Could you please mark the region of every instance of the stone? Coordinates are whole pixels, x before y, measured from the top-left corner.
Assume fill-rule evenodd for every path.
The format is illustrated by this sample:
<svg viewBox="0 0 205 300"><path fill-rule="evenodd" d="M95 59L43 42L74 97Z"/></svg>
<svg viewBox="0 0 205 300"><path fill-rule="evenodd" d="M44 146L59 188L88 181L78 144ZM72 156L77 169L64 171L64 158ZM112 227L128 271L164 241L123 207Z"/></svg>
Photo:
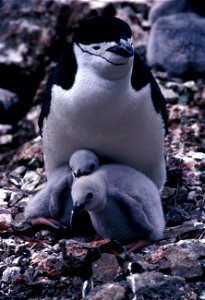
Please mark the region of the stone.
<svg viewBox="0 0 205 300"><path fill-rule="evenodd" d="M112 300L121 300L125 299L125 288L119 284L117 283L106 283L96 288L89 294L85 297L85 300Z"/></svg>
<svg viewBox="0 0 205 300"><path fill-rule="evenodd" d="M9 282L13 281L15 276L21 275L21 268L16 266L10 266L12 267L7 267L5 271L3 272L2 277L2 281L5 282Z"/></svg>
<svg viewBox="0 0 205 300"><path fill-rule="evenodd" d="M175 276L179 276L188 279L195 278L199 277L203 275L203 267L200 261L201 257L205 257L205 244L203 240L197 240L191 239L189 240L182 240L174 244L173 243L162 246L154 253L148 255L146 259L149 263L153 263L158 265L158 270L164 270L168 268L170 269L170 275Z"/></svg>
<svg viewBox="0 0 205 300"><path fill-rule="evenodd" d="M205 160L205 153L201 152L197 152L193 153L192 157L194 160L199 161Z"/></svg>
<svg viewBox="0 0 205 300"><path fill-rule="evenodd" d="M37 172L33 171L27 171L23 178L24 183L22 184L21 189L21 190L25 192L29 192L33 191L40 181L40 177L38 173L37 175Z"/></svg>
<svg viewBox="0 0 205 300"><path fill-rule="evenodd" d="M11 228L11 223L12 219L10 210L6 209L1 209L0 207L0 233L7 231Z"/></svg>
<svg viewBox="0 0 205 300"><path fill-rule="evenodd" d="M6 146L12 143L13 137L11 134L7 134L0 136L0 145L2 146Z"/></svg>
<svg viewBox="0 0 205 300"><path fill-rule="evenodd" d="M16 107L14 106L18 103L19 99L17 94L5 89L1 88L0 89L0 123L5 123L7 114L8 114L10 109L12 109L12 107Z"/></svg>
<svg viewBox="0 0 205 300"><path fill-rule="evenodd" d="M3 189L0 188L0 205L5 205L6 203L5 202L10 196L11 192L9 190Z"/></svg>
<svg viewBox="0 0 205 300"><path fill-rule="evenodd" d="M181 297L185 295L185 290L184 290L186 282L184 278L177 276L170 276L157 272L153 271L151 272L145 272L141 274L134 274L127 277L127 280L134 294L143 297L143 299L164 299L169 300L173 299L178 300L182 299ZM174 299L173 297L174 294Z"/></svg>
<svg viewBox="0 0 205 300"><path fill-rule="evenodd" d="M202 276L203 272L203 270L201 264L199 260L200 255L205 255L205 244L203 247L201 243L200 246L197 241L192 241L192 243L186 243L182 241L180 244L167 247L166 248L165 255L166 259L168 259L170 263L171 274L174 276L181 276L188 279L196 277Z"/></svg>
<svg viewBox="0 0 205 300"><path fill-rule="evenodd" d="M117 260L115 256L111 254L103 253L99 259L92 264L93 279L97 281L104 282L102 283L112 282L117 278L119 271L119 265Z"/></svg>
<svg viewBox="0 0 205 300"><path fill-rule="evenodd" d="M162 86L160 86L161 91L163 95L168 103L176 103L178 99L179 95L171 89L169 88L165 88Z"/></svg>

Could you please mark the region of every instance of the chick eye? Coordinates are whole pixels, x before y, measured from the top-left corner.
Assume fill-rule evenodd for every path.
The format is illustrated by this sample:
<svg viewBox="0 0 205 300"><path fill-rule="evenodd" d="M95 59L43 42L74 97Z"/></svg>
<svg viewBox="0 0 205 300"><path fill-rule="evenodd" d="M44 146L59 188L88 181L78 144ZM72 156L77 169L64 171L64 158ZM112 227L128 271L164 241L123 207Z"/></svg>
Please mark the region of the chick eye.
<svg viewBox="0 0 205 300"><path fill-rule="evenodd" d="M93 49L95 50L99 50L100 48L100 46L94 46Z"/></svg>
<svg viewBox="0 0 205 300"><path fill-rule="evenodd" d="M94 193L89 192L86 197L87 201L88 200L92 199L94 195L92 194Z"/></svg>
<svg viewBox="0 0 205 300"><path fill-rule="evenodd" d="M89 168L92 172L95 168L95 164L91 164Z"/></svg>

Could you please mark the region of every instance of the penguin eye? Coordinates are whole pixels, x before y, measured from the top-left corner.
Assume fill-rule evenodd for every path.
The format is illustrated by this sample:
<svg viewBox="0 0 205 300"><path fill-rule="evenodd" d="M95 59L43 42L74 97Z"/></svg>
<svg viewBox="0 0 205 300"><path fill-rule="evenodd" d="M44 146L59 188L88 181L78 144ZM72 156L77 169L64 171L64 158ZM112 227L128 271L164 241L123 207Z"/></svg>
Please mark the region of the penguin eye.
<svg viewBox="0 0 205 300"><path fill-rule="evenodd" d="M93 46L94 51L95 50L99 50L100 48L100 46Z"/></svg>
<svg viewBox="0 0 205 300"><path fill-rule="evenodd" d="M92 172L95 168L95 164L91 164L89 168Z"/></svg>
<svg viewBox="0 0 205 300"><path fill-rule="evenodd" d="M91 200L93 197L94 196L92 192L89 192L86 197L86 200Z"/></svg>

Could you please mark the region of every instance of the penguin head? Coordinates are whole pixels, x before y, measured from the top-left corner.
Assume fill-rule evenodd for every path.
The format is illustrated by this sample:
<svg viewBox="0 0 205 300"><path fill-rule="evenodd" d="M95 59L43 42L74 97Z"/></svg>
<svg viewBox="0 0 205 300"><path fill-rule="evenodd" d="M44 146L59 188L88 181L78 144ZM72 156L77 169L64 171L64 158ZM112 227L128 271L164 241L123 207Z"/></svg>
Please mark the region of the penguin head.
<svg viewBox="0 0 205 300"><path fill-rule="evenodd" d="M132 33L129 25L120 19L113 17L97 17L84 21L74 34L73 40L74 46L74 50L76 57L77 63L86 66L93 67L94 70L102 75L108 76L113 74L119 76L124 76L123 71L125 72L130 70L133 63L134 51L132 40Z"/></svg>
<svg viewBox="0 0 205 300"><path fill-rule="evenodd" d="M71 156L69 161L69 165L73 176L75 178L79 178L79 177L84 175L88 175L95 171L99 168L99 160L95 153L89 150L83 149L82 149L75 151Z"/></svg>
<svg viewBox="0 0 205 300"><path fill-rule="evenodd" d="M94 173L92 174L87 176L83 176L81 177L73 183L71 193L73 201L73 211L76 212L81 212L82 210L86 210L94 212L99 211L100 211L105 207L106 201L106 186L104 180L99 176Z"/></svg>

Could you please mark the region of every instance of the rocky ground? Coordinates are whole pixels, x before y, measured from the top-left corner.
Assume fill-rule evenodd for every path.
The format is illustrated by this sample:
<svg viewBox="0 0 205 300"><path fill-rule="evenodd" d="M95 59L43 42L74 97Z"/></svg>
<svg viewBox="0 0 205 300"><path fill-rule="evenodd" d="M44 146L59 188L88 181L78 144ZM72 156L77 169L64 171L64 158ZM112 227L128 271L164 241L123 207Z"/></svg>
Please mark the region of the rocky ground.
<svg viewBox="0 0 205 300"><path fill-rule="evenodd" d="M122 246L115 241L102 244L94 244L84 243L79 239L67 237L66 232L51 231L39 228L34 229L24 220L23 211L26 204L37 191L43 187L45 180L41 140L37 123L46 79L51 68L65 45L71 39L71 29L77 26L78 21L88 16L100 14L116 15L129 23L133 29L136 49L142 57L145 57L146 46L149 33L147 18L149 10L154 1L130 1L111 4L107 1L70 1L50 0L8 1L0 1L2 27L0 65L0 104L0 176L0 299L92 299L115 300L127 299L140 300L145 299L188 300L205 299L205 224L205 85L205 80L201 78L195 80L185 81L168 77L165 72L154 72L166 98L169 117L169 132L165 139L167 168L167 180L162 196L163 206L167 223L164 239L143 249L137 253L127 254Z"/></svg>

